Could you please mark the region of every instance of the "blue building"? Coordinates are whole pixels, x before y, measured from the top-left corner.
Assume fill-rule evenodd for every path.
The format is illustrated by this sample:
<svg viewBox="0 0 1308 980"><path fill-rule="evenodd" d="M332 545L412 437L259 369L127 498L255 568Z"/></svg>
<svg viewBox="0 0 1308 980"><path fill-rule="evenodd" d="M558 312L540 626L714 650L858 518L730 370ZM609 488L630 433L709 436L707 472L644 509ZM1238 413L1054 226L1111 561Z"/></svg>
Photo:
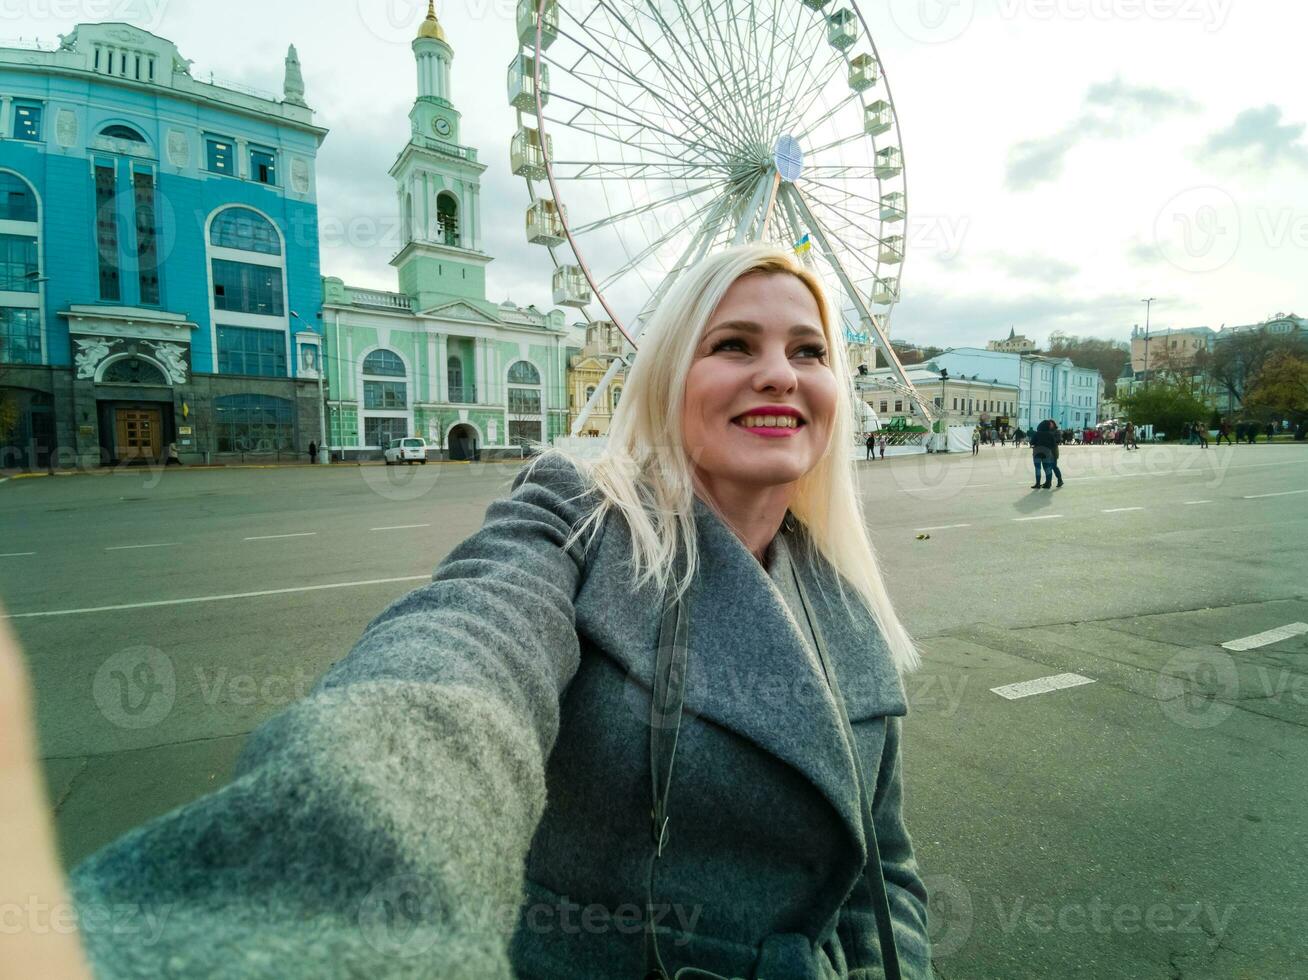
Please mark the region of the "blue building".
<svg viewBox="0 0 1308 980"><path fill-rule="evenodd" d="M184 461L256 452L302 452L322 431L318 373L322 328L314 159L327 131L313 124L294 47L287 53L283 96L195 78L173 43L125 23L81 24L54 51L0 48L0 395L8 401L9 432L0 432L6 466L85 465L162 457L174 441Z"/></svg>
<svg viewBox="0 0 1308 980"><path fill-rule="evenodd" d="M932 364L947 369L952 379L970 379L1016 387L1018 391L1017 412L1012 424L1027 430L1045 419L1052 418L1063 428L1081 428L1094 425L1098 420L1101 380L1098 370L1076 367L1069 358L1004 352L965 347L951 349L932 358Z"/></svg>

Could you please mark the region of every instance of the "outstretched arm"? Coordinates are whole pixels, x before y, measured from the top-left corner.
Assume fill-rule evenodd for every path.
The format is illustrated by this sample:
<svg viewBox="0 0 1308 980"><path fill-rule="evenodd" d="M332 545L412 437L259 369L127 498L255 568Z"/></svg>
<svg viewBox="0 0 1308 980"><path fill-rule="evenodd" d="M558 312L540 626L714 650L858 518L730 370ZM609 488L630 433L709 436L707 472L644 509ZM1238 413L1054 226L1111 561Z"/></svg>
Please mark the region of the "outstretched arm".
<svg viewBox="0 0 1308 980"><path fill-rule="evenodd" d="M369 625L349 655L330 670L310 695L251 734L230 785L131 832L80 865L71 879L80 909L140 910L141 935L128 942L108 927L84 933L97 976L240 976L510 977L507 949L521 896L524 857L545 803L544 765L557 735L559 698L578 667L579 651L572 606L583 568L578 555L562 546L585 504L572 466L546 459L528 480L519 475L511 497L491 504L482 529L454 549L426 585L398 599Z"/></svg>

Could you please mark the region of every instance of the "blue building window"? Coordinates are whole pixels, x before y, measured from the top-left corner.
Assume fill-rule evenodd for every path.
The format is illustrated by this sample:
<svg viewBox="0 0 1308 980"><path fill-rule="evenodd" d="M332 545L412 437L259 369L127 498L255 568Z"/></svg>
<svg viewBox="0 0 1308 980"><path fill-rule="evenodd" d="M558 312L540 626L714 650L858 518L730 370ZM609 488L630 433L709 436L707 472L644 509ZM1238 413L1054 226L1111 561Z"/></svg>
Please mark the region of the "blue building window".
<svg viewBox="0 0 1308 980"><path fill-rule="evenodd" d="M113 139L146 144L146 140L140 132L131 127L119 124L115 124L104 128L99 135Z"/></svg>
<svg viewBox="0 0 1308 980"><path fill-rule="evenodd" d="M133 172L133 183L137 244L137 253L140 302L147 305L157 305L160 301L160 294L155 211L155 192L153 174L147 170Z"/></svg>
<svg viewBox="0 0 1308 980"><path fill-rule="evenodd" d="M219 372L223 374L238 374L269 377L287 377L285 334L279 331L242 327L218 325L217 332L219 363Z"/></svg>
<svg viewBox="0 0 1308 980"><path fill-rule="evenodd" d="M206 169L211 172L229 175L235 175L235 167L234 146L230 140L212 137L207 137L206 142Z"/></svg>
<svg viewBox="0 0 1308 980"><path fill-rule="evenodd" d="M23 292L36 292L38 288L38 275L37 242L35 237L9 234L0 234L0 290Z"/></svg>
<svg viewBox="0 0 1308 980"><path fill-rule="evenodd" d="M251 159L250 173L254 180L264 184L277 185L276 172L276 156L271 150L253 148L250 155Z"/></svg>
<svg viewBox="0 0 1308 980"><path fill-rule="evenodd" d="M220 259L214 259L212 263L213 269L214 309L235 312L280 316L284 315L284 304L282 286L282 272L280 267L253 264Z"/></svg>
<svg viewBox="0 0 1308 980"><path fill-rule="evenodd" d="M249 208L233 207L220 212L213 220L210 231L210 241L212 245L275 255L281 255L280 237L274 225L261 215Z"/></svg>
<svg viewBox="0 0 1308 980"><path fill-rule="evenodd" d="M116 301L120 299L120 288L117 221L115 194L115 171L113 165L95 163L96 236L99 264L99 299Z"/></svg>
<svg viewBox="0 0 1308 980"><path fill-rule="evenodd" d="M15 174L0 171L0 220L28 221L35 222L37 218L36 200L29 185Z"/></svg>
<svg viewBox="0 0 1308 980"><path fill-rule="evenodd" d="M41 360L40 316L38 310L25 308L0 308L0 362L40 364Z"/></svg>
<svg viewBox="0 0 1308 980"><path fill-rule="evenodd" d="M294 437L294 422L293 405L290 400L267 395L249 393L223 396L214 399L214 418L217 452L267 452L292 448Z"/></svg>
<svg viewBox="0 0 1308 980"><path fill-rule="evenodd" d="M38 103L15 103L15 112L13 137L20 140L31 141L41 141L41 132L42 108Z"/></svg>

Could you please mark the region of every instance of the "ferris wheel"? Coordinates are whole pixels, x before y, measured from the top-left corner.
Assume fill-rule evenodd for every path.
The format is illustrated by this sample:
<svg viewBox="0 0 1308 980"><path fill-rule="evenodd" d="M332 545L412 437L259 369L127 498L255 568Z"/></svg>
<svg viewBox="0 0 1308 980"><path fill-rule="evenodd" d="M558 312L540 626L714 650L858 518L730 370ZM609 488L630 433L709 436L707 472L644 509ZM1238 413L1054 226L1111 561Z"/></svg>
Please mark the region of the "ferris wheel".
<svg viewBox="0 0 1308 980"><path fill-rule="evenodd" d="M528 242L548 248L553 262L553 301L580 310L587 321L608 320L636 347L647 319L678 276L712 249L755 239L791 247L825 280L838 308L852 365L874 365L874 347L892 368L890 385L911 395L929 420L936 414L914 389L889 344L888 319L898 299L908 201L897 115L875 45L854 0L518 0L516 23L519 49L508 69L508 97L518 116L510 151L512 172L525 179L530 199L525 221ZM616 358L573 425L574 436L623 363Z"/></svg>

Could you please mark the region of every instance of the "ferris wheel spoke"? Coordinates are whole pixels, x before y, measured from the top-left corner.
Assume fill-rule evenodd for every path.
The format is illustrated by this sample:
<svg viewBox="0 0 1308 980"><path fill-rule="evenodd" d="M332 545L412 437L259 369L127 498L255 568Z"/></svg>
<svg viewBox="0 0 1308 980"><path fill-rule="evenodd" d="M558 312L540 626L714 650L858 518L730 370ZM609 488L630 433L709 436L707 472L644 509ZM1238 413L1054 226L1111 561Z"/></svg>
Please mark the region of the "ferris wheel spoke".
<svg viewBox="0 0 1308 980"><path fill-rule="evenodd" d="M731 5L731 0L722 0L721 7L725 8L727 13L726 22L738 43L732 44L723 33L723 17L716 16L711 6L706 19L717 37L722 49L726 51L733 82L737 82L736 94L740 101L739 106L745 115L750 127L750 136L757 142L768 145L759 111L761 80L757 78L756 64L737 65L735 56L743 46L738 30L740 20ZM753 11L753 0L746 0Z"/></svg>
<svg viewBox="0 0 1308 980"><path fill-rule="evenodd" d="M637 262L643 261L678 235L683 233L695 220L708 214L719 202L708 202L681 220L662 236L647 246L598 284L601 291L610 287L630 271Z"/></svg>
<svg viewBox="0 0 1308 980"><path fill-rule="evenodd" d="M597 0L598 6L606 11L612 19L622 26L627 33L638 42L640 49L657 65L665 78L677 81L686 88L685 78L694 78L693 72L687 72L686 66L678 64L678 70L673 70L645 39L643 35L607 0ZM705 112L711 116L710 106L704 105ZM673 36L664 34L671 40Z"/></svg>
<svg viewBox="0 0 1308 980"><path fill-rule="evenodd" d="M723 180L729 173L725 166L680 162L550 160L557 178L567 180L679 181L702 180ZM560 172L560 168L579 168L574 172Z"/></svg>
<svg viewBox="0 0 1308 980"><path fill-rule="evenodd" d="M641 79L611 58L607 57L569 34L560 27L559 36L567 39L580 48L589 56L628 78L638 91L646 91L667 109L673 118L685 120L689 107L672 102L673 94L670 90ZM598 31L583 20L574 21L585 30L595 44L602 48L614 44L626 47L628 43L616 35ZM719 137L725 136L712 123L692 113L691 121L714 132Z"/></svg>
<svg viewBox="0 0 1308 980"><path fill-rule="evenodd" d="M874 283L881 278L877 264L868 258L867 253L870 245L857 242L854 236L847 232L859 230L845 221L839 224L829 223L822 225L822 230L839 245L850 260L865 271L866 276L860 275L860 282L864 279L870 279ZM826 208L827 205L815 198L810 198L811 203Z"/></svg>
<svg viewBox="0 0 1308 980"><path fill-rule="evenodd" d="M844 56L838 49L832 48L833 54L829 56L821 69L814 73L812 82L790 105L804 105L801 111L784 117L784 126L787 130L803 126L810 111L830 83L830 70L836 66L844 63ZM828 112L807 126L806 131L828 120L831 114Z"/></svg>
<svg viewBox="0 0 1308 980"><path fill-rule="evenodd" d="M842 187L837 186L809 176L809 168L806 167L800 180L806 185L811 185L828 190L840 196L863 201L877 208L881 206L880 198L873 198ZM819 197L815 192L814 196Z"/></svg>
<svg viewBox="0 0 1308 980"><path fill-rule="evenodd" d="M718 235L727 212L730 199L724 196L691 240L677 262L667 274L636 316L633 335L637 337L642 333L647 319L684 271L698 262L707 252Z"/></svg>
<svg viewBox="0 0 1308 980"><path fill-rule="evenodd" d="M791 9L793 16L785 68L780 76L773 76L777 83L772 98L771 108L768 117L768 125L773 133L782 133L785 109L790 100L786 90L788 81L803 62L803 58L809 53L809 38L813 31L814 22L824 27L826 18L819 14L809 17L808 24L802 20L811 13L800 3L794 3ZM819 37L816 42L822 43Z"/></svg>
<svg viewBox="0 0 1308 980"><path fill-rule="evenodd" d="M815 172L832 179L844 179L852 181L866 181L875 179L875 168L867 165L811 164L806 161L804 165L801 179L814 179L810 176Z"/></svg>
<svg viewBox="0 0 1308 980"><path fill-rule="evenodd" d="M808 125L796 135L796 139L803 139L814 129L852 103L861 101L861 93L851 91L823 116Z"/></svg>
<svg viewBox="0 0 1308 980"><path fill-rule="evenodd" d="M726 180L715 184L704 185L672 196L651 201L616 214L611 214L584 225L571 229L573 236L579 236L603 228L609 227L620 222L649 213L682 200L687 200L704 193L726 187Z"/></svg>
<svg viewBox="0 0 1308 980"><path fill-rule="evenodd" d="M814 203L822 206L841 219L847 226L879 245L884 244L878 235L871 231L863 224L867 219L866 215L854 212L839 204L827 200L816 194L810 194L809 199Z"/></svg>
<svg viewBox="0 0 1308 980"><path fill-rule="evenodd" d="M866 134L860 129L858 132L844 137L839 138L812 150L806 151L806 160L814 158L820 153L842 146L863 141L867 139Z"/></svg>
<svg viewBox="0 0 1308 980"><path fill-rule="evenodd" d="M641 132L660 135L666 138L674 144L689 150L696 149L716 163L721 161L721 151L700 141L685 141L673 133L658 127L650 126L616 112L591 105L554 91L550 96L551 102L559 101L568 103L576 107L578 111L567 121L560 117L556 120L562 125L596 135L605 135L619 144L632 145L632 140L630 136L599 134L594 130L590 130L576 121L587 113L597 116L609 117L619 123L631 126ZM678 154L665 152L661 154L674 159L683 159Z"/></svg>
<svg viewBox="0 0 1308 980"><path fill-rule="evenodd" d="M721 52L716 51L708 42L697 20L686 5L686 0L673 0L674 5L681 11L684 25L688 26L691 34L698 43L702 53L702 58L690 58L692 71L698 68L701 72L704 64L711 66L716 77L717 85L714 89L718 102L718 108L728 110L745 136L750 128L747 120L742 112L737 80L730 71L724 72L719 66Z"/></svg>

